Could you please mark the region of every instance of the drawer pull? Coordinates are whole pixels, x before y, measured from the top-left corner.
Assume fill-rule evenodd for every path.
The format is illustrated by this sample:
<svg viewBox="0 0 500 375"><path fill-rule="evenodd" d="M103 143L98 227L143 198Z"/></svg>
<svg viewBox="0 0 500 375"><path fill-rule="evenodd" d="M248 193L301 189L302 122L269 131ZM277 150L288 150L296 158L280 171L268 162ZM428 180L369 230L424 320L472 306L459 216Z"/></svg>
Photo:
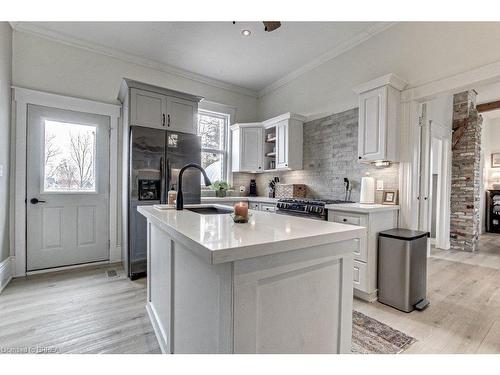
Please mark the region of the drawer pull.
<svg viewBox="0 0 500 375"><path fill-rule="evenodd" d="M347 219L345 218L344 217L343 222L347 222Z"/></svg>

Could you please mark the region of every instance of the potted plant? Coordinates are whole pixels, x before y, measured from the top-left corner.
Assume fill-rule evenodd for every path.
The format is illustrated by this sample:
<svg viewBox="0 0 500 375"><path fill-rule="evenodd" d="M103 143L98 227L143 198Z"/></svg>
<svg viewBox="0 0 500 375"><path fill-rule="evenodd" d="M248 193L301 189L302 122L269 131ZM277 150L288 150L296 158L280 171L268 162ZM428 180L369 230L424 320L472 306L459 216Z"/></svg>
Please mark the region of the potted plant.
<svg viewBox="0 0 500 375"><path fill-rule="evenodd" d="M215 181L211 186L212 189L215 190L216 197L217 197L221 198L226 197L227 191L230 187L228 183L224 181Z"/></svg>

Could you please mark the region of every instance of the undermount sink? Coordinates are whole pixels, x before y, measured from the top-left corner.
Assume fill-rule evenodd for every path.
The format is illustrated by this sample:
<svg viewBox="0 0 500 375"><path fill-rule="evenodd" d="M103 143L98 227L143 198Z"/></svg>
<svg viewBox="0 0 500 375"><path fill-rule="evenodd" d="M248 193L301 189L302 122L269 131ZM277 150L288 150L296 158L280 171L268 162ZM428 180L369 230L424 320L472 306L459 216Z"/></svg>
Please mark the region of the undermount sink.
<svg viewBox="0 0 500 375"><path fill-rule="evenodd" d="M185 208L186 210L194 212L203 215L213 215L224 214L228 214L233 212L233 210L229 208L225 208L210 206L212 207L201 207Z"/></svg>

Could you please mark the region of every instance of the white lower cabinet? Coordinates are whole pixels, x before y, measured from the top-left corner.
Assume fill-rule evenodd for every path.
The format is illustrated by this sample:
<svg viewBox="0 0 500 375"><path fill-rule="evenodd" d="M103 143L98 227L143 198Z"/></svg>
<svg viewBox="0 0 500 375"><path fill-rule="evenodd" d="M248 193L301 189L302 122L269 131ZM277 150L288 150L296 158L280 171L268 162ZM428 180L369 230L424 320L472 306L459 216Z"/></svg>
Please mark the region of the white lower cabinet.
<svg viewBox="0 0 500 375"><path fill-rule="evenodd" d="M378 232L398 227L398 208L393 210L387 210L363 213L332 209L328 210L329 221L353 225L362 226L367 228L367 235L357 241L358 245L354 251L353 281L354 283L354 296L372 302L377 301L378 253Z"/></svg>
<svg viewBox="0 0 500 375"><path fill-rule="evenodd" d="M261 211L274 212L276 211L276 206L273 204L267 204L261 203L260 205L260 209Z"/></svg>
<svg viewBox="0 0 500 375"><path fill-rule="evenodd" d="M249 208L252 210L258 210L256 211L260 210L260 204L255 202L249 202Z"/></svg>
<svg viewBox="0 0 500 375"><path fill-rule="evenodd" d="M362 291L368 289L367 280L368 273L367 268L367 263L362 261L354 260L353 271L353 276L354 288Z"/></svg>

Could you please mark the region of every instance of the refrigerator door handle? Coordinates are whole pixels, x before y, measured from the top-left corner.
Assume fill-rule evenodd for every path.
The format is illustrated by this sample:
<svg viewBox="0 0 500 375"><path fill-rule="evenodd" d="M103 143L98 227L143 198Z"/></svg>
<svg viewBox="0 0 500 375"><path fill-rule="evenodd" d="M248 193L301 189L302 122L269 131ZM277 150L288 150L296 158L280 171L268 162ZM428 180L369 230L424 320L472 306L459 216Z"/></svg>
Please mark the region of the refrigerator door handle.
<svg viewBox="0 0 500 375"><path fill-rule="evenodd" d="M166 176L165 180L168 185L166 190L167 192L170 188L172 184L170 180L171 176L170 163L169 159L167 157L166 166Z"/></svg>
<svg viewBox="0 0 500 375"><path fill-rule="evenodd" d="M165 203L165 199L164 192L165 191L164 184L163 176L164 170L164 159L162 156L160 159L160 204L164 204Z"/></svg>

